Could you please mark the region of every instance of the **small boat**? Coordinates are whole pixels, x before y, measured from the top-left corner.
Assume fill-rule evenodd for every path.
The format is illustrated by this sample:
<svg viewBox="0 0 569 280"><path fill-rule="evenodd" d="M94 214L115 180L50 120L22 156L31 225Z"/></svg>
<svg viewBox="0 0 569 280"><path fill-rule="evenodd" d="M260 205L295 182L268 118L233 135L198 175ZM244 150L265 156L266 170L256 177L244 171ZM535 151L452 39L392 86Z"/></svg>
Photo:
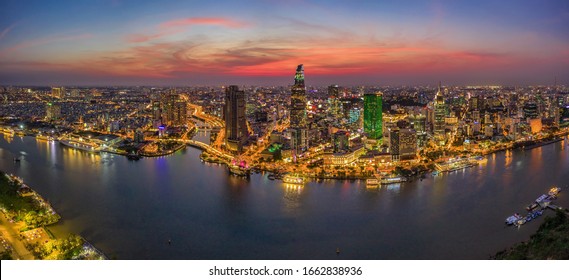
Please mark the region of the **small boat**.
<svg viewBox="0 0 569 280"><path fill-rule="evenodd" d="M512 225L516 223L520 218L520 217L517 213L509 217L505 220L505 223L508 225Z"/></svg>
<svg viewBox="0 0 569 280"><path fill-rule="evenodd" d="M275 180L275 175L273 174L269 174L268 177L269 180Z"/></svg>
<svg viewBox="0 0 569 280"><path fill-rule="evenodd" d="M287 175L283 177L283 182L285 183L292 184L296 184L303 185L305 182L306 181L304 177L292 175Z"/></svg>
<svg viewBox="0 0 569 280"><path fill-rule="evenodd" d="M529 205L526 207L527 212L528 211L531 211L535 209L539 206L537 203L533 203Z"/></svg>
<svg viewBox="0 0 569 280"><path fill-rule="evenodd" d="M136 161L140 160L141 156L137 154L128 154L127 157L128 160L132 160Z"/></svg>
<svg viewBox="0 0 569 280"><path fill-rule="evenodd" d="M522 219L518 219L516 223L519 227L520 226L526 223L526 219L520 218Z"/></svg>

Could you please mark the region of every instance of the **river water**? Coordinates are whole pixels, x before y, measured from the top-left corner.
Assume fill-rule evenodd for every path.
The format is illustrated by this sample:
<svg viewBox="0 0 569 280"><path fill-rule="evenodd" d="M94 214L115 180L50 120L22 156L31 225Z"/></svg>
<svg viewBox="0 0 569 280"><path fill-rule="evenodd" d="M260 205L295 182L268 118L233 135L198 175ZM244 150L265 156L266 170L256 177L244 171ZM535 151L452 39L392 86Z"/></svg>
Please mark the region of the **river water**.
<svg viewBox="0 0 569 280"><path fill-rule="evenodd" d="M269 180L265 174L254 174L247 180L228 175L224 166L201 163L198 150L189 147L170 156L129 161L126 157L106 153L97 155L71 149L54 142L38 141L30 137L0 137L0 169L18 175L49 201L62 217L61 222L49 228L58 236L72 232L80 234L112 258L123 259L483 259L515 243L528 239L537 229L543 218L531 222L518 229L504 226L504 219L515 212L524 213L525 206L554 185L564 186L569 184L569 148L567 140L527 151L508 151L490 155L486 164L441 176L369 190L362 181L335 181L311 182L300 188ZM564 190L554 204L569 207L568 190ZM13 161L15 156L22 157L20 164ZM337 256L336 247L342 251Z"/></svg>

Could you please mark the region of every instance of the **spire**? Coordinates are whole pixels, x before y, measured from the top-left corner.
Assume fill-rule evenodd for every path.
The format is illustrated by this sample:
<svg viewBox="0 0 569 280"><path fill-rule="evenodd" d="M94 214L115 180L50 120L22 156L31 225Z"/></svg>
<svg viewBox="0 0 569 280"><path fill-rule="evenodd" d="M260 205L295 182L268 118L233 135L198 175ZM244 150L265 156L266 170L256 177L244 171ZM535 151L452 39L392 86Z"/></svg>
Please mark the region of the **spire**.
<svg viewBox="0 0 569 280"><path fill-rule="evenodd" d="M295 85L304 86L304 71L303 64L301 64L297 66L295 77Z"/></svg>

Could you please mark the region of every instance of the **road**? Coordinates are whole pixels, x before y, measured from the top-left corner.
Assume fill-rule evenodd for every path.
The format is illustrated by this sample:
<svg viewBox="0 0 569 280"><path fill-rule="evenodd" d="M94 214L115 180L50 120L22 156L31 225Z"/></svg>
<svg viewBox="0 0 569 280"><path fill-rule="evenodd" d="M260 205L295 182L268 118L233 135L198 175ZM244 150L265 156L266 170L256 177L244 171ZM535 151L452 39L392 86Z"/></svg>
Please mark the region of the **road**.
<svg viewBox="0 0 569 280"><path fill-rule="evenodd" d="M17 225L9 222L3 213L0 216L0 231L5 240L12 246L13 250L13 257L18 259L31 260L35 259L33 255L26 249L23 242L18 238L19 234L19 230L16 229Z"/></svg>

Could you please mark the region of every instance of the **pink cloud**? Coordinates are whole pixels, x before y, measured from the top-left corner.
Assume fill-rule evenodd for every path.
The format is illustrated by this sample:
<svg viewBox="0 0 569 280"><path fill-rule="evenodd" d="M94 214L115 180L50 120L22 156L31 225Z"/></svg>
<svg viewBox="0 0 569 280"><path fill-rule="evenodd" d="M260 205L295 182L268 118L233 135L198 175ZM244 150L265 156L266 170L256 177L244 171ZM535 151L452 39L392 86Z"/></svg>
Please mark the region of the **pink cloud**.
<svg viewBox="0 0 569 280"><path fill-rule="evenodd" d="M220 26L228 28L241 28L247 26L248 24L243 22L232 20L232 19L216 17L196 17L192 18L178 19L164 22L158 25L158 32L151 34L131 34L126 37L127 41L133 43L139 43L151 41L162 37L179 33L183 32L185 30L184 27L199 25L205 25Z"/></svg>

